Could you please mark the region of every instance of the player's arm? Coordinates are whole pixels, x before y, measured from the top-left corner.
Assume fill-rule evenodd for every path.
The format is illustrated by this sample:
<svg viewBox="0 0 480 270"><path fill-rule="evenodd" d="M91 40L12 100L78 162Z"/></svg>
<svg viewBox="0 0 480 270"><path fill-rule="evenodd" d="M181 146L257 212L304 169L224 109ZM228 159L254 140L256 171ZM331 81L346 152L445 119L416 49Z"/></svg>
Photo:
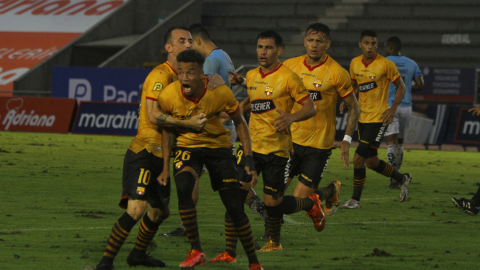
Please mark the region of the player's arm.
<svg viewBox="0 0 480 270"><path fill-rule="evenodd" d="M246 79L240 75L236 73L233 71L229 70L228 72L230 75L228 81L229 79L229 82L232 86L237 85L241 85L245 88L247 88L246 83Z"/></svg>
<svg viewBox="0 0 480 270"><path fill-rule="evenodd" d="M353 92L355 96L355 100L357 101L357 106L358 104L358 94L359 96L358 88L358 84L356 80L351 80L351 84L353 89ZM346 100L343 100L340 105L339 110L340 114L343 114L346 106ZM347 107L349 108L348 105Z"/></svg>
<svg viewBox="0 0 480 270"><path fill-rule="evenodd" d="M248 95L240 104L240 109L242 114L245 114L251 111L251 107L250 98Z"/></svg>
<svg viewBox="0 0 480 270"><path fill-rule="evenodd" d="M189 119L185 120L180 120L175 118L170 115L166 114L161 111L161 107L158 102L150 99L146 99L146 103L149 119L151 123L157 125L161 127L179 127L187 129L191 129L199 131L204 127L207 121L204 114L196 115Z"/></svg>
<svg viewBox="0 0 480 270"><path fill-rule="evenodd" d="M406 90L405 84L404 83L402 79L402 77L398 77L398 79L393 82L397 89L396 96L395 94L395 99L392 104L392 106L383 113L383 123L388 124L392 123L397 109L401 102L405 94Z"/></svg>
<svg viewBox="0 0 480 270"><path fill-rule="evenodd" d="M412 88L412 92L416 92L421 91L424 87L424 81L423 76L415 76L413 82L414 80L415 84Z"/></svg>
<svg viewBox="0 0 480 270"><path fill-rule="evenodd" d="M341 150L341 155L340 160L344 162L344 167L349 167L349 146L350 148L352 138L357 126L360 113L358 102L356 96L353 94L343 99L343 101L348 109L347 123L344 138L339 146Z"/></svg>
<svg viewBox="0 0 480 270"><path fill-rule="evenodd" d="M173 131L169 128L162 128L162 141L163 163L163 168L162 173L158 176L157 180L160 184L165 186L168 182L170 177L170 153L171 153L174 146L175 145L176 137Z"/></svg>
<svg viewBox="0 0 480 270"><path fill-rule="evenodd" d="M236 126L236 130L238 134L244 150L246 164L245 169L249 175L253 175L252 176L251 188L255 186L257 182L257 175L255 169L253 160L251 140L247 124L245 120L241 111L237 110L233 115L230 115Z"/></svg>
<svg viewBox="0 0 480 270"><path fill-rule="evenodd" d="M310 96L309 96L299 103L303 106L300 110L292 114L288 114L278 109L275 110L281 115L274 119L274 125L277 131L283 131L288 129L293 122L297 122L306 120L316 115L316 107L313 101Z"/></svg>

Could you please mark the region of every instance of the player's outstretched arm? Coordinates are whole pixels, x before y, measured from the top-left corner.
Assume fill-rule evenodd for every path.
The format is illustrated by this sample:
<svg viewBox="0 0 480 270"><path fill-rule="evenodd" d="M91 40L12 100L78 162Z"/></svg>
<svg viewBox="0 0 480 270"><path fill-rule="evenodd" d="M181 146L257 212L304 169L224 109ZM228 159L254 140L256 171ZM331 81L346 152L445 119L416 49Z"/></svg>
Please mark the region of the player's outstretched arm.
<svg viewBox="0 0 480 270"><path fill-rule="evenodd" d="M232 86L237 85L242 85L246 89L245 78L238 74L233 71L229 70L228 72L230 75L228 81L229 79L229 82Z"/></svg>
<svg viewBox="0 0 480 270"><path fill-rule="evenodd" d="M258 179L253 160L251 140L247 124L240 110L237 110L231 117L234 122L236 126L236 129L243 147L246 162L245 169L249 175L252 175L252 180L251 185L252 189L257 183Z"/></svg>
<svg viewBox="0 0 480 270"><path fill-rule="evenodd" d="M392 123L397 109L401 102L405 94L406 90L406 88L402 78L400 76L393 84L396 86L397 90L395 97L395 99L393 102L391 107L384 112L383 113L383 121L386 125Z"/></svg>
<svg viewBox="0 0 480 270"><path fill-rule="evenodd" d="M278 109L275 110L281 115L274 119L274 125L277 131L283 131L288 129L293 122L297 122L306 120L316 115L316 107L313 101L310 96L301 102L302 108L298 111L292 114L288 114Z"/></svg>
<svg viewBox="0 0 480 270"><path fill-rule="evenodd" d="M480 107L476 107L471 109L468 111L473 113L471 114L475 116L475 115L480 116Z"/></svg>
<svg viewBox="0 0 480 270"><path fill-rule="evenodd" d="M345 103L348 109L348 113L346 129L344 138L341 143L337 146L341 148L341 155L340 160L344 162L344 167L349 167L349 147L350 147L353 134L355 131L357 126L360 113L359 107L357 99L355 95L351 95L344 99L344 104Z"/></svg>
<svg viewBox="0 0 480 270"><path fill-rule="evenodd" d="M197 131L201 131L205 125L207 121L206 117L203 113L192 117L192 118L184 120L180 120L162 112L159 104L155 101L147 99L146 102L147 110L149 115L148 116L151 123L157 125L161 127L178 127L187 129L191 129Z"/></svg>
<svg viewBox="0 0 480 270"><path fill-rule="evenodd" d="M163 164L163 168L162 172L157 179L157 180L160 184L166 186L170 178L170 155L172 151L175 144L176 139L175 135L171 129L167 128L163 128L162 131L162 144L163 160L164 160Z"/></svg>

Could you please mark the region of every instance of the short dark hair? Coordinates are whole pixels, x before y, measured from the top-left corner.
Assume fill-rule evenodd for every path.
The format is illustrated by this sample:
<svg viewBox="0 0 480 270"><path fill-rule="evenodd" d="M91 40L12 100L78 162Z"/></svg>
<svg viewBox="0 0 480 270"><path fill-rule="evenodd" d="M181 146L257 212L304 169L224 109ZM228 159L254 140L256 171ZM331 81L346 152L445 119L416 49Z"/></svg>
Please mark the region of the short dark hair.
<svg viewBox="0 0 480 270"><path fill-rule="evenodd" d="M188 49L190 50L185 50L178 54L177 57L177 62L180 63L180 62L185 63L196 62L202 68L205 61L205 58L203 54L198 51L193 49Z"/></svg>
<svg viewBox="0 0 480 270"><path fill-rule="evenodd" d="M267 30L258 34L257 38L257 42L260 39L265 39L270 38L274 39L276 47L283 47L283 40L282 38L276 31L272 30Z"/></svg>
<svg viewBox="0 0 480 270"><path fill-rule="evenodd" d="M167 31L164 36L164 42L165 44L170 43L171 45L172 41L172 32L175 30L182 30L189 31L189 29L185 27L181 26L171 26Z"/></svg>
<svg viewBox="0 0 480 270"><path fill-rule="evenodd" d="M321 32L325 34L330 41L331 38L330 33L330 29L326 24L320 23L311 23L308 27L305 32L305 36L306 36L308 31L311 30L318 32L316 33Z"/></svg>
<svg viewBox="0 0 480 270"><path fill-rule="evenodd" d="M203 25L199 23L196 23L189 26L189 30L193 38L198 37L206 41L211 41L210 36L208 31Z"/></svg>
<svg viewBox="0 0 480 270"><path fill-rule="evenodd" d="M388 38L386 42L387 44L392 46L395 51L400 51L402 46L401 40L397 36L393 36L389 38Z"/></svg>
<svg viewBox="0 0 480 270"><path fill-rule="evenodd" d="M375 37L377 37L377 35L375 31L371 30L365 30L363 31L362 32L360 38L360 40L362 40L364 36Z"/></svg>

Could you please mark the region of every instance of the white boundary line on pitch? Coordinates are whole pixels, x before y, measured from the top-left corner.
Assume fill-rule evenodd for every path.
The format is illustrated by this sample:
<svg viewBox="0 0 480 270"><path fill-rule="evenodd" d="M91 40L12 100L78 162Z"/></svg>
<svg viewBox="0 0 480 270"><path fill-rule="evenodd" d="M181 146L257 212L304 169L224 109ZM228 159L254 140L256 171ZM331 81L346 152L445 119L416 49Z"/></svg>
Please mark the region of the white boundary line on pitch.
<svg viewBox="0 0 480 270"><path fill-rule="evenodd" d="M368 221L366 222L358 221L356 222L347 222L343 223L339 222L327 222L326 224L327 226L334 225L367 225L374 224L378 225L387 224L398 224L402 225L419 224L425 224L442 223L446 224L447 222L458 223L467 223L470 221L411 221L407 222L389 221ZM77 228L41 228L19 229L6 229L0 230L0 232L6 233L13 232L24 232L47 231L69 231L76 230L80 231L85 230L101 230L110 229L113 227L91 227L83 228L79 227ZM287 216L284 219L286 223L297 225L311 225L311 222L305 223L296 221ZM224 224L199 224L199 227L224 227ZM179 227L176 225L169 225L165 226L161 226L160 228L174 228ZM263 222L256 224L251 225L255 227L260 226L264 226ZM137 228L139 226L134 226Z"/></svg>

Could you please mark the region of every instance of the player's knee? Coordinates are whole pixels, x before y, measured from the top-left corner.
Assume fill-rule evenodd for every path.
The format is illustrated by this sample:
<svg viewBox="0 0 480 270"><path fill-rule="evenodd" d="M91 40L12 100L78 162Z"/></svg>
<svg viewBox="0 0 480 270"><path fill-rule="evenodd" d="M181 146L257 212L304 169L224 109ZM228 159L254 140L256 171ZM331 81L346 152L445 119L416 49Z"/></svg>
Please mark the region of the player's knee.
<svg viewBox="0 0 480 270"><path fill-rule="evenodd" d="M179 205L188 204L193 204L192 195L193 190L195 185L196 178L195 177L192 173L185 171L181 172L175 176L175 181L177 189L177 194L179 201Z"/></svg>
<svg viewBox="0 0 480 270"><path fill-rule="evenodd" d="M148 213L151 220L156 223L166 220L169 216L170 215L170 211L168 207L166 207L162 209L156 208L151 208Z"/></svg>
<svg viewBox="0 0 480 270"><path fill-rule="evenodd" d="M219 189L220 196L225 207L232 217L233 216L237 213L243 212L244 206L243 208L243 203L240 197L240 189L221 189L220 191Z"/></svg>
<svg viewBox="0 0 480 270"><path fill-rule="evenodd" d="M353 160L354 169L355 168L363 168L365 165L365 158L356 153L355 154Z"/></svg>
<svg viewBox="0 0 480 270"><path fill-rule="evenodd" d="M269 206L265 205L265 208L267 212L269 217L276 218L281 218L283 215L283 211L281 207L281 204L274 206Z"/></svg>
<svg viewBox="0 0 480 270"><path fill-rule="evenodd" d="M379 163L378 159L376 159L370 158L366 160L366 164L367 168L372 169L372 170L377 168L379 164Z"/></svg>
<svg viewBox="0 0 480 270"><path fill-rule="evenodd" d="M138 221L143 215L145 211L147 206L147 202L142 200L129 200L128 203L127 209L126 211L133 219Z"/></svg>

